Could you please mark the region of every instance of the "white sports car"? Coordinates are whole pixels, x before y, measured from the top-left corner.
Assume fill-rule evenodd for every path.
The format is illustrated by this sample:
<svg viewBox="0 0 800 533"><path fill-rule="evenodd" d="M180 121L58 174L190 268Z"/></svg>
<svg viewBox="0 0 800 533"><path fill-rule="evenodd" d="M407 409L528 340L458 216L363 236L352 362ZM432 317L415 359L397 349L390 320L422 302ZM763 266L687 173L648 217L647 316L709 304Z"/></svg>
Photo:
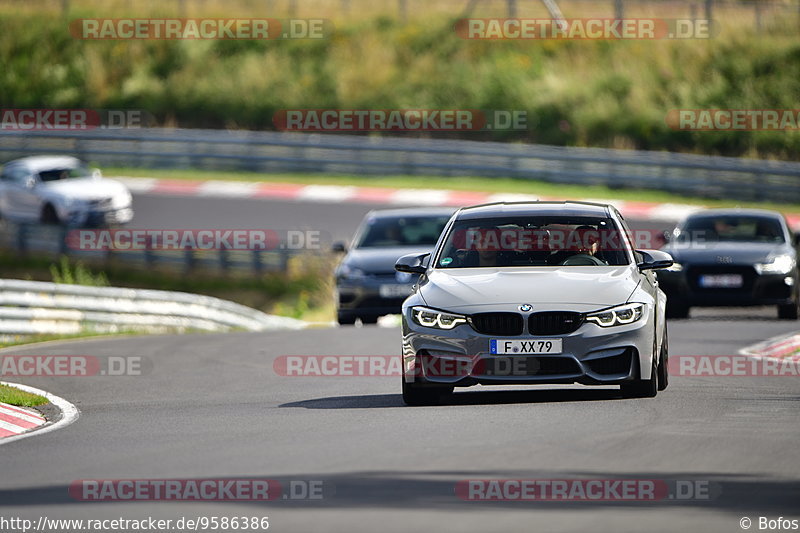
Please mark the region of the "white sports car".
<svg viewBox="0 0 800 533"><path fill-rule="evenodd" d="M0 217L17 222L36 222L74 226L100 226L129 223L133 217L131 194L123 184L113 180L102 178L99 170L89 168L77 158L65 156L34 156L10 161L4 165L0 174Z"/></svg>

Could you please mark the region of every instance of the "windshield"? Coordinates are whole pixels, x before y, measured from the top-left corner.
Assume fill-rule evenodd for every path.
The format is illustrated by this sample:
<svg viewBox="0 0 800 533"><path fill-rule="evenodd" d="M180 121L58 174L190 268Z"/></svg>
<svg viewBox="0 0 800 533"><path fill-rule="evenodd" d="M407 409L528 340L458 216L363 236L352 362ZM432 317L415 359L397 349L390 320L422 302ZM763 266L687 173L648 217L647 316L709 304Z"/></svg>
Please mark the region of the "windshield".
<svg viewBox="0 0 800 533"><path fill-rule="evenodd" d="M52 169L46 170L39 173L39 176L42 182L49 182L69 179L91 177L92 173L89 168L82 166L75 167Z"/></svg>
<svg viewBox="0 0 800 533"><path fill-rule="evenodd" d="M356 243L356 248L375 248L409 246L435 246L443 229L450 217L446 215L439 215L435 216L381 217L372 217L367 220Z"/></svg>
<svg viewBox="0 0 800 533"><path fill-rule="evenodd" d="M612 266L628 264L628 246L626 238L610 218L549 216L545 217L512 217L457 221L448 236L437 261L437 268L507 267L514 266Z"/></svg>
<svg viewBox="0 0 800 533"><path fill-rule="evenodd" d="M781 243L785 241L782 226L778 220L774 218L749 216L725 216L709 217L692 217L681 230L678 236L678 241L707 242L758 242Z"/></svg>

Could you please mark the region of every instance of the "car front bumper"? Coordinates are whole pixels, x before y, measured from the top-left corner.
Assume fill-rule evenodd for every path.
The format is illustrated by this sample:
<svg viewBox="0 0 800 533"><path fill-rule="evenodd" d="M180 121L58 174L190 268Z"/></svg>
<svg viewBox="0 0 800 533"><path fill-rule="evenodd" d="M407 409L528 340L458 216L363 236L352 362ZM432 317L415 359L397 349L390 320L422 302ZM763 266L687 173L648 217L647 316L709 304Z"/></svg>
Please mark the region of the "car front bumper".
<svg viewBox="0 0 800 533"><path fill-rule="evenodd" d="M439 330L418 325L411 319L409 307L403 311L403 347L404 375L407 382L458 386L515 384L576 383L591 385L611 385L642 378L650 378L654 339L654 329L652 323L652 310L648 310L643 318L633 324L603 328L592 323L584 323L575 332L564 335L542 336L522 335L512 337L477 333L469 324L462 324L451 330ZM525 340L551 338L562 338L562 353L557 355L492 355L488 344L494 338Z"/></svg>
<svg viewBox="0 0 800 533"><path fill-rule="evenodd" d="M342 315L351 315L355 317L368 316L376 317L388 314L399 314L404 300L412 293L413 282L398 282L393 279L372 278L368 277L356 280L346 279L339 279L336 283L336 292L337 312Z"/></svg>
<svg viewBox="0 0 800 533"><path fill-rule="evenodd" d="M797 273L769 274L759 274L751 267L741 267L731 272L744 276L742 287L728 288L703 288L699 286L698 278L705 273L718 274L718 270L707 270L702 267L692 267L679 272L661 271L657 274L661 289L667 294L668 298L693 306L740 306L763 305L778 305L791 303L797 290L798 278Z"/></svg>
<svg viewBox="0 0 800 533"><path fill-rule="evenodd" d="M102 210L81 210L69 211L59 216L70 225L75 226L98 227L120 224L128 224L133 218L133 210L130 206L122 208Z"/></svg>

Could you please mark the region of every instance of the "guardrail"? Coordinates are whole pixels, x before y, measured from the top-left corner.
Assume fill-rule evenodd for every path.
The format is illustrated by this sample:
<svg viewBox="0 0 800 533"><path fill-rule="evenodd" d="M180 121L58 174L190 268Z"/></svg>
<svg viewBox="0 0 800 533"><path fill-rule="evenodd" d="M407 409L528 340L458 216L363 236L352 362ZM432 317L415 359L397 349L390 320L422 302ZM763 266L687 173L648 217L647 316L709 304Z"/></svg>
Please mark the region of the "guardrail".
<svg viewBox="0 0 800 533"><path fill-rule="evenodd" d="M238 330L259 331L274 329L298 329L304 327L305 323L294 319L266 314L239 304L207 296L178 292L105 287L97 287L29 281L0 279L0 334L9 335L54 334L71 334L89 331L110 333L128 330L155 332L182 332L187 330L224 331Z"/></svg>
<svg viewBox="0 0 800 533"><path fill-rule="evenodd" d="M69 246L68 232L73 228L61 226L34 224L17 224L6 221L0 223L0 249L14 251L20 254L30 253L50 257L65 255L92 263L106 265L116 264L136 268L159 269L183 272L189 274L195 272L229 274L259 275L269 272L287 272L290 257L298 251L283 247L266 250L233 250L222 248L211 250L198 250L189 248L177 251L152 249L147 247L143 249L117 250L81 250Z"/></svg>
<svg viewBox="0 0 800 533"><path fill-rule="evenodd" d="M191 168L217 170L241 170L266 173L289 172L319 172L341 174L381 175L392 174L415 175L511 177L561 183L661 190L679 194L715 198L731 198L744 201L800 202L800 163L655 152L472 141L251 131L139 129L114 130L106 129L83 132L28 132L0 131L0 159L7 160L32 154L67 153L103 166L158 168Z"/></svg>

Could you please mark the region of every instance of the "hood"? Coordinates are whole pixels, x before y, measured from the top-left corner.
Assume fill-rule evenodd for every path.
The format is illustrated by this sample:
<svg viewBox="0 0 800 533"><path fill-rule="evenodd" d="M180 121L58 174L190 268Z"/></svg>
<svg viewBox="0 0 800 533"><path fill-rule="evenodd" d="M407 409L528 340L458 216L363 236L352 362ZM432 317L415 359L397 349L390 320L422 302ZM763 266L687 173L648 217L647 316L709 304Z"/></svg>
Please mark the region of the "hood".
<svg viewBox="0 0 800 533"><path fill-rule="evenodd" d="M435 269L430 275L428 281L420 287L420 294L428 306L450 310L455 310L461 307L528 304L570 304L575 310L582 306L588 309L611 306L626 303L638 284L638 275L635 266L614 266L610 267L546 267Z"/></svg>
<svg viewBox="0 0 800 533"><path fill-rule="evenodd" d="M785 243L732 242L731 242L708 242L704 243L676 243L662 249L670 254L677 263L700 264L740 264L750 265L757 263L765 262L769 256L793 252ZM730 260L718 260L722 257L731 258Z"/></svg>
<svg viewBox="0 0 800 533"><path fill-rule="evenodd" d="M54 194L64 198L69 198L79 200L97 200L115 197L127 193L127 188L121 183L113 180L105 179L98 179L90 177L84 178L76 178L47 182L41 185L44 191L50 194Z"/></svg>
<svg viewBox="0 0 800 533"><path fill-rule="evenodd" d="M386 274L395 273L394 265L401 256L409 254L422 254L432 252L432 248L426 247L421 248L412 246L410 247L364 248L359 248L351 249L342 262L351 268L356 268L368 273L379 274Z"/></svg>

